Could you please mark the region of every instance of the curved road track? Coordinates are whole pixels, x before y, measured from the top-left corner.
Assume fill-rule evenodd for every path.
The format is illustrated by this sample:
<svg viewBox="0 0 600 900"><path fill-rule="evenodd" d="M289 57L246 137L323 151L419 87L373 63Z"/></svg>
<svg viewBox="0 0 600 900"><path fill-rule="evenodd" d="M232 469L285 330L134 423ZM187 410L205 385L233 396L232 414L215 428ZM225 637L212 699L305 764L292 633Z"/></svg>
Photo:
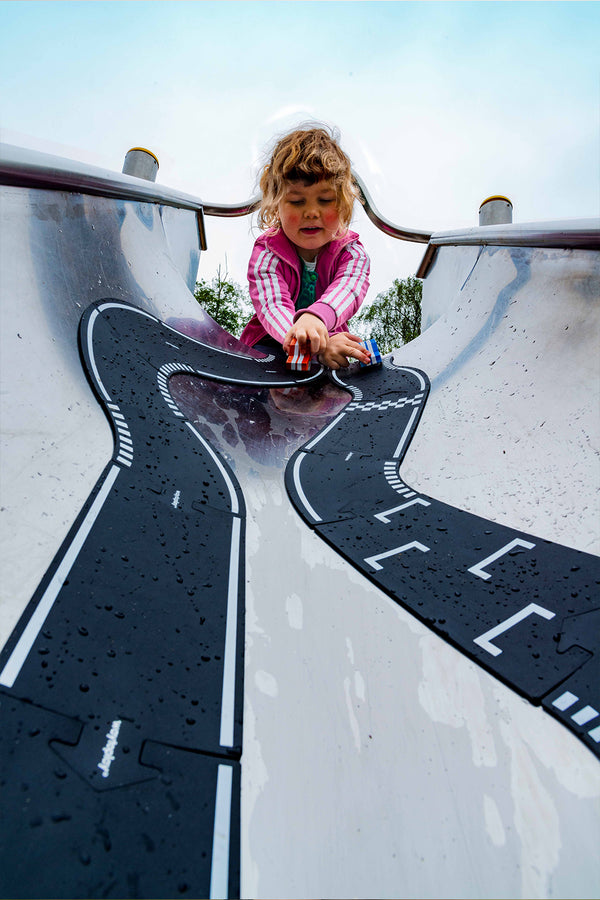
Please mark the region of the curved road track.
<svg viewBox="0 0 600 900"><path fill-rule="evenodd" d="M331 424L296 452L286 470L286 486L294 504L309 526L380 588L450 642L523 695L558 718L600 756L600 572L598 558L488 521L413 491L400 477L400 464L416 428L430 387L425 374L413 368L395 367L386 359L382 368L362 371L355 366L332 379L353 392L353 400Z"/></svg>
<svg viewBox="0 0 600 900"><path fill-rule="evenodd" d="M242 742L244 599L244 501L233 473L177 408L166 387L173 372L189 372L234 384L290 386L322 377L319 365L304 377L289 375L281 362L240 357L190 340L141 310L122 302L107 300L88 307L80 325L80 349L90 381L110 420L116 441L113 457L80 514L3 653L0 678L3 714L4 810L16 824L4 849L0 880L3 896L239 896L239 760Z"/></svg>

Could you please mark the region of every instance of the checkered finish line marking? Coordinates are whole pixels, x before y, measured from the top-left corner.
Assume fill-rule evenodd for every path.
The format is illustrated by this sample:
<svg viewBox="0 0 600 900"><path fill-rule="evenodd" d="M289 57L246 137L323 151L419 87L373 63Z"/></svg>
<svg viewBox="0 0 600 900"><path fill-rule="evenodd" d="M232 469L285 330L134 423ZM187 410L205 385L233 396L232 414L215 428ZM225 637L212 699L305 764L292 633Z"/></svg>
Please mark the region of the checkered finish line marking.
<svg viewBox="0 0 600 900"><path fill-rule="evenodd" d="M417 407L421 405L424 396L423 392L412 397L399 397L394 400L370 401L363 403L355 400L350 403L347 408L349 412L357 410L364 412L369 412L375 410L386 411L390 409L395 409L403 408L410 405Z"/></svg>

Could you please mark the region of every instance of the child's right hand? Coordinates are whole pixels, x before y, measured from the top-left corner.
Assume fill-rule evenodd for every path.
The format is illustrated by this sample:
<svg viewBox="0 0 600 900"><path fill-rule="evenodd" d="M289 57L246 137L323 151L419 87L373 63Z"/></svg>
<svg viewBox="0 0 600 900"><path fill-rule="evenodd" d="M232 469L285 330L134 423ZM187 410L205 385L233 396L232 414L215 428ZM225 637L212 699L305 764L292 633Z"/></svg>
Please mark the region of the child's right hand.
<svg viewBox="0 0 600 900"><path fill-rule="evenodd" d="M330 336L326 347L318 356L320 362L324 365L332 369L344 368L348 367L349 363L348 357L354 358L367 364L371 362L371 357L361 344L361 337L347 332L342 332Z"/></svg>
<svg viewBox="0 0 600 900"><path fill-rule="evenodd" d="M309 313L302 313L284 338L283 344L283 348L286 353L290 352L291 341L295 338L301 352L313 355L325 350L327 346L329 337L327 328L324 323L319 317Z"/></svg>

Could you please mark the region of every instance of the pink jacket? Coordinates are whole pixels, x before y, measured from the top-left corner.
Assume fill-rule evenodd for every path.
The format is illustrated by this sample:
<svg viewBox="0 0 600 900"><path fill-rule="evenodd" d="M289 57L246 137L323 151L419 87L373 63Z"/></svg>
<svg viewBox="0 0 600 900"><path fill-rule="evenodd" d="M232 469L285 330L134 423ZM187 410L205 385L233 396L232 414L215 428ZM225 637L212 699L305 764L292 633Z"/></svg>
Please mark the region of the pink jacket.
<svg viewBox="0 0 600 900"><path fill-rule="evenodd" d="M320 317L331 334L347 330L346 324L360 307L369 286L369 259L356 233L349 231L342 237L331 241L319 251L316 268L316 302L304 309L295 312L295 303L300 290L302 265L297 250L280 228L268 230L256 240L250 259L248 271L249 291L256 312L243 330L240 340L252 346L269 334L281 344L293 323L305 311Z"/></svg>

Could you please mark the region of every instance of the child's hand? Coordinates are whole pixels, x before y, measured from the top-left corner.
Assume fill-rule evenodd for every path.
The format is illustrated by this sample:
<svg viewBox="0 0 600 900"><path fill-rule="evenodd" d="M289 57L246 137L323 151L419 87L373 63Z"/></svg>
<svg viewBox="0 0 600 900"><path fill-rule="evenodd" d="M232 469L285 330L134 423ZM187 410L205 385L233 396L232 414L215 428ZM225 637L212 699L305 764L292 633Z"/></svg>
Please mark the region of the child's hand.
<svg viewBox="0 0 600 900"><path fill-rule="evenodd" d="M321 351L325 350L328 342L328 330L324 323L319 317L309 313L303 313L297 320L285 337L283 344L283 348L286 353L289 353L291 340L295 338L300 348L301 352L313 355L317 354Z"/></svg>
<svg viewBox="0 0 600 900"><path fill-rule="evenodd" d="M354 358L368 364L371 360L370 356L361 345L361 338L356 335L345 332L332 335L329 339L326 347L318 356L320 362L324 365L332 369L344 368L348 367L349 363L348 357Z"/></svg>

